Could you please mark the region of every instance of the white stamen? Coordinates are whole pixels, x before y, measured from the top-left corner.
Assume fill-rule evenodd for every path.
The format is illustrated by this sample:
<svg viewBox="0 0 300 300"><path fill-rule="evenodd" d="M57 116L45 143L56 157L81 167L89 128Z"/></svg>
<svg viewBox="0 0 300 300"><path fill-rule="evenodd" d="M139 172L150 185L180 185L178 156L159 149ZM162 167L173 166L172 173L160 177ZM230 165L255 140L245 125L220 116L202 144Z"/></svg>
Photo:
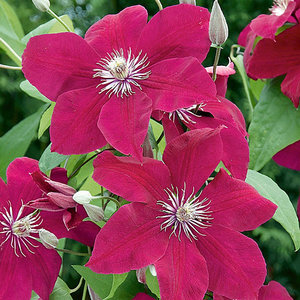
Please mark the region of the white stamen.
<svg viewBox="0 0 300 300"><path fill-rule="evenodd" d="M286 10L289 3L290 2L295 0L274 0L273 3L273 7L269 9L273 15L279 16L283 14L284 14L285 10Z"/></svg>
<svg viewBox="0 0 300 300"><path fill-rule="evenodd" d="M198 231L199 228L204 229L210 226L213 219L209 210L210 201L206 197L199 202L199 196L194 195L194 189L188 197L186 197L186 185L182 190L182 194L180 198L179 196L178 189L173 187L170 189L166 189L165 191L168 196L168 202L160 200L156 203L164 208L160 211L164 214L156 218L164 218L168 219L161 223L160 229L166 231L169 226L172 230L170 237L174 234L180 240L180 235L183 230L184 233L191 242L193 237L193 239L197 240L196 232L199 235L204 235ZM178 234L176 232L178 228Z"/></svg>
<svg viewBox="0 0 300 300"><path fill-rule="evenodd" d="M135 57L131 52L130 47L127 53L127 59L125 58L123 49L120 49L120 51L115 50L110 54L108 53L106 58L101 59L101 61L97 63L101 68L92 70L96 72L92 77L100 77L102 82L97 85L97 88L102 87L99 93L106 92L109 97L113 94L123 97L124 95L128 96L133 94L132 85L136 86L140 89L142 89L138 81L147 79L150 75L151 71L146 71L143 69L147 68L150 62L149 62L146 54L142 57L142 51Z"/></svg>

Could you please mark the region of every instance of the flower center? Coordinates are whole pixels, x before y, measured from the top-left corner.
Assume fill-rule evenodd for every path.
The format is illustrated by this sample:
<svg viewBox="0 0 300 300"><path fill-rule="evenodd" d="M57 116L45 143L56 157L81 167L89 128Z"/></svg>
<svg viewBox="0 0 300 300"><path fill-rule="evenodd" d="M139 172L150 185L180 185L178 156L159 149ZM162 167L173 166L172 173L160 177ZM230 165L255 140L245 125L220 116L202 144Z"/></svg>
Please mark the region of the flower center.
<svg viewBox="0 0 300 300"><path fill-rule="evenodd" d="M17 215L16 219L14 219L13 212L10 204L8 211L5 207L4 212L0 212L0 216L2 216L2 220L0 222L2 229L0 232L0 237L5 238L0 245L1 248L9 239L12 247L16 256L19 257L18 251L22 256L27 257L24 253L24 246L30 253L35 254L30 247L38 248L38 245L33 244L31 240L37 240L37 238L31 234L37 234L39 230L38 228L42 222L40 215L35 211L28 215L22 218L21 218L24 208L23 203Z"/></svg>
<svg viewBox="0 0 300 300"><path fill-rule="evenodd" d="M101 88L99 94L105 92L109 97L114 94L123 98L124 94L126 96L132 95L134 92L132 89L133 86L139 87L137 88L142 89L139 81L147 79L150 76L151 72L149 69L148 71L144 70L148 67L149 63L146 53L143 57L141 50L136 57L131 53L130 47L127 53L127 57L126 59L122 48L120 51L115 50L97 63L101 68L92 70L97 73L93 74L93 78L100 77L101 83L96 86Z"/></svg>
<svg viewBox="0 0 300 300"><path fill-rule="evenodd" d="M273 5L273 7L269 9L273 15L279 16L283 14L284 14L285 10L286 10L289 3L290 2L295 0L274 0Z"/></svg>
<svg viewBox="0 0 300 300"><path fill-rule="evenodd" d="M211 216L211 211L209 211L209 206L210 202L207 198L199 200L200 195L196 196L193 191L187 198L186 195L186 188L183 189L181 197L179 197L178 189L175 190L172 186L172 189L166 189L165 191L169 197L167 201L160 200L156 203L164 208L160 211L164 214L156 218L161 218L166 219L161 225L161 229L166 231L169 226L172 230L170 237L174 234L180 240L180 235L183 230L184 233L191 242L193 237L193 239L197 240L197 235L204 235L198 231L199 228L204 229L210 226L213 219Z"/></svg>

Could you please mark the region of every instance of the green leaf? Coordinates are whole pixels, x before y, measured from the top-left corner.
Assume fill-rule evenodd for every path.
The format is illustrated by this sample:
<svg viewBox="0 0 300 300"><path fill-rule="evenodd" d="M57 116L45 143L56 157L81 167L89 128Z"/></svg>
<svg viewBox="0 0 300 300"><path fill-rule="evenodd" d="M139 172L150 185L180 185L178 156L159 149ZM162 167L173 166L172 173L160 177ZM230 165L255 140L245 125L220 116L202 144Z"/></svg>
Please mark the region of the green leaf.
<svg viewBox="0 0 300 300"><path fill-rule="evenodd" d="M109 299L111 297L113 297L118 287L124 282L128 275L128 273L124 273L122 274L113 274L113 281L110 293L109 294L104 300Z"/></svg>
<svg viewBox="0 0 300 300"><path fill-rule="evenodd" d="M16 157L24 156L31 142L35 139L37 135L37 131L39 124L41 116L48 106L47 104L41 107L37 112L31 115L16 125L0 138L0 177L6 178L6 169L10 162L13 161Z"/></svg>
<svg viewBox="0 0 300 300"><path fill-rule="evenodd" d="M38 133L38 138L40 139L41 137L48 128L50 127L51 121L52 116L55 105L55 104L53 101L50 106L43 114L41 118Z"/></svg>
<svg viewBox="0 0 300 300"><path fill-rule="evenodd" d="M146 281L147 285L152 293L156 295L159 299L160 297L160 293L159 286L157 278L157 276L153 276L150 271L149 268L147 268L146 273Z"/></svg>
<svg viewBox="0 0 300 300"><path fill-rule="evenodd" d="M266 83L265 81L258 79L259 80L254 80L250 79L250 88L252 93L255 97L258 100L260 97L260 95Z"/></svg>
<svg viewBox="0 0 300 300"><path fill-rule="evenodd" d="M72 298L70 294L70 290L66 283L60 278L58 277L53 290L49 298L49 300L62 300L60 299L67 300L72 300Z"/></svg>
<svg viewBox="0 0 300 300"><path fill-rule="evenodd" d="M273 219L282 225L284 229L288 232L292 239L294 243L296 251L300 249L300 235L299 224L297 216L294 208L287 194L270 178L264 175L252 170L248 170L246 182L251 185L264 197L275 203L278 207L273 217Z"/></svg>
<svg viewBox="0 0 300 300"><path fill-rule="evenodd" d="M259 170L278 152L287 146L299 140L300 140L300 110L295 109L290 99L283 95L280 89L280 79L276 78L276 79L269 81L265 86L263 90L259 101L255 108L253 118L249 128L250 142L250 162L249 167L250 169Z"/></svg>
<svg viewBox="0 0 300 300"><path fill-rule="evenodd" d="M21 90L23 91L30 96L34 98L42 101L46 103L52 103L52 101L51 101L41 94L34 86L30 84L28 80L25 80L21 82L20 85Z"/></svg>
<svg viewBox="0 0 300 300"><path fill-rule="evenodd" d="M73 265L72 267L84 278L93 290L101 299L106 297L109 295L113 282L113 275L111 274L98 274L93 272L93 271L86 267L78 265ZM114 299L118 299L120 298L116 298Z"/></svg>
<svg viewBox="0 0 300 300"><path fill-rule="evenodd" d="M45 150L42 155L39 161L39 166L41 171L45 173L50 170L51 170L55 167L60 166L58 165L69 157L69 156L59 154L55 152L51 152L51 144L49 144L49 145Z"/></svg>

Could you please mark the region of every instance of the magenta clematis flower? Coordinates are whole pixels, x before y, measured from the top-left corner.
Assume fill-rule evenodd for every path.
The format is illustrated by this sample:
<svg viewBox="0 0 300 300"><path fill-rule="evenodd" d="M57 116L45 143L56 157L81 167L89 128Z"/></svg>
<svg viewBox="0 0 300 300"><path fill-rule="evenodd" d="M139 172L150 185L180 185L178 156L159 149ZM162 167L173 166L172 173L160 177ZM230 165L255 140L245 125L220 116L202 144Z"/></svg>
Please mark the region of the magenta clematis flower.
<svg viewBox="0 0 300 300"><path fill-rule="evenodd" d="M264 285L260 288L257 300L292 300L292 298L288 293L286 289L279 283L275 281L270 281L268 285ZM230 300L229 298L214 294L213 300Z"/></svg>
<svg viewBox="0 0 300 300"><path fill-rule="evenodd" d="M256 243L243 235L239 231L252 230L270 218L274 214L276 206L258 194L251 186L240 180L232 178L222 169L212 182L208 184L200 194L198 192L218 164L222 156L222 142L218 130L205 129L190 131L176 138L167 145L163 157L164 163L150 158L144 158L142 165L128 157L116 157L110 153L102 153L94 162L95 171L93 177L99 183L112 192L119 195L132 203L124 205L115 213L98 234L92 256L86 266L99 273L122 273L143 268L154 263L157 274L162 299L202 299L207 289L231 298L242 299L253 299L264 281L266 274L265 262Z"/></svg>
<svg viewBox="0 0 300 300"><path fill-rule="evenodd" d="M300 25L296 25L287 29L278 35L276 37L274 41L270 39L263 39L258 42L253 52L253 56L250 56L249 49L246 49L247 53L244 57L244 60L247 73L252 79L263 78L272 78L286 74L284 79L281 84L281 89L283 93L291 99L296 109L299 105L300 89L299 79L300 77L299 65L300 67L300 56L299 45ZM248 40L250 46L254 39L253 33L249 33Z"/></svg>
<svg viewBox="0 0 300 300"><path fill-rule="evenodd" d="M216 92L214 84L201 63L208 53L210 46L208 35L209 12L205 9L195 6L182 4L166 8L158 13L147 23L147 11L141 6L128 7L116 15L108 15L93 25L87 32L84 39L73 33L63 33L38 36L31 38L23 55L23 70L25 77L47 97L56 102L50 130L53 151L65 154L77 154L86 153L104 146L107 142L121 152L142 159L142 145L147 132L150 116L153 110L171 111L183 107L188 107L205 99L215 99Z"/></svg>
<svg viewBox="0 0 300 300"><path fill-rule="evenodd" d="M61 263L61 259L55 250L48 250L38 241L39 235L38 236L39 229L44 228L42 216L35 210L24 205L33 198L39 197L41 192L34 184L29 173L36 169L37 164L32 160L23 158L17 159L10 164L7 170L7 186L0 177L0 260L1 262L0 275L1 286L0 291L0 299L20 300L21 299L27 300L31 299L31 294L33 289L43 300L47 300L53 288L58 275ZM49 229L53 232L54 228Z"/></svg>

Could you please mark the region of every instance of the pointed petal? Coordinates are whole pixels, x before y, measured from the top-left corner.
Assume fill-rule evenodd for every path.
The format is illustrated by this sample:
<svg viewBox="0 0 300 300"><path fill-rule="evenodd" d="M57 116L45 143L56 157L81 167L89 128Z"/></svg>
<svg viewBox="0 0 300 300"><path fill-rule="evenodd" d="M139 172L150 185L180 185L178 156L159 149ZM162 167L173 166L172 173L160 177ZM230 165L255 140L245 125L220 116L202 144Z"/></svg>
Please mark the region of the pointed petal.
<svg viewBox="0 0 300 300"><path fill-rule="evenodd" d="M103 152L94 161L94 170L93 179L98 183L117 195L119 195L128 201L150 203L148 204L155 203L159 200L165 199L167 196L164 189L171 186L171 180L168 168L160 161L144 157L143 164L129 157L117 157L109 152Z"/></svg>
<svg viewBox="0 0 300 300"><path fill-rule="evenodd" d="M151 112L152 112L152 101L143 93L137 90L135 94L122 98L114 96L103 106L98 122L98 126L108 142L110 144L119 151L126 155L130 155L142 161L142 148L141 146L146 136L149 124Z"/></svg>
<svg viewBox="0 0 300 300"><path fill-rule="evenodd" d="M58 253L54 250L49 250L45 248L41 245L40 247L35 249L35 254L30 256L30 271L32 275L33 285L33 290L44 300L48 299L54 287L57 277L58 277L61 264L61 258Z"/></svg>
<svg viewBox="0 0 300 300"><path fill-rule="evenodd" d="M220 136L220 129L214 130L204 128L206 129L192 130L172 140L166 147L163 156L163 160L170 170L172 177L172 184L180 190L186 185L186 194L189 195L193 192L197 192L214 170L220 161L222 156L222 142Z"/></svg>
<svg viewBox="0 0 300 300"><path fill-rule="evenodd" d="M52 202L51 201L50 202L48 197L44 197L46 198L40 198L27 202L27 205L31 207L31 208L43 210L48 211L61 211L65 209L59 206L58 206Z"/></svg>
<svg viewBox="0 0 300 300"><path fill-rule="evenodd" d="M160 226L161 220L156 218L159 213L142 203L132 203L123 206L113 215L101 230L96 239L95 246L90 259L86 266L90 267L94 272L103 273L123 273L135 269L140 269L156 262L159 258L163 256L167 248L169 240L168 233L160 230Z"/></svg>
<svg viewBox="0 0 300 300"><path fill-rule="evenodd" d="M275 281L270 281L268 285L265 285L260 288L259 295L259 300L270 300L274 299L279 300L292 300L292 298L288 293L286 289L279 283Z"/></svg>
<svg viewBox="0 0 300 300"><path fill-rule="evenodd" d="M51 150L63 154L80 154L87 153L102 147L107 143L105 139L97 126L97 121L99 117L100 111L107 100L105 95L99 95L95 86L91 88L70 91L60 96L57 101L52 118L52 124L50 128L50 135L52 143Z"/></svg>
<svg viewBox="0 0 300 300"><path fill-rule="evenodd" d="M212 227L206 228L203 232L206 236L198 236L196 244L200 252L204 257L207 264L209 276L209 290L217 294L223 295L231 299L248 300L257 299L258 290L262 285L266 276L266 267L264 259L256 243L249 238L239 233L225 227L213 223Z"/></svg>
<svg viewBox="0 0 300 300"><path fill-rule="evenodd" d="M68 208L72 208L78 205L77 204L73 199L72 196L62 194L62 193L51 192L47 194L47 195L50 201L57 205L58 206L66 209Z"/></svg>
<svg viewBox="0 0 300 300"><path fill-rule="evenodd" d="M139 5L126 8L116 15L108 15L106 16L89 28L85 36L85 39L90 46L93 47L100 56L105 57L107 53L111 53L115 50L120 51L120 49L127 51L130 47L135 52L136 41L139 39L141 32L146 24L148 15L146 9ZM138 53L141 49L137 49Z"/></svg>
<svg viewBox="0 0 300 300"><path fill-rule="evenodd" d="M140 40L138 43L138 48L140 48L148 55L151 65L165 59L191 56L195 57L201 62L204 60L210 48L211 43L208 36L209 13L208 10L202 7L189 5L174 5L166 8L156 14L149 22L141 34Z"/></svg>
<svg viewBox="0 0 300 300"><path fill-rule="evenodd" d="M214 83L204 67L194 58L190 57L184 58L177 58L165 60L157 63L151 66L151 74L148 79L140 82L143 90L153 101L153 110L161 110L171 112L179 108L188 107L198 103L202 100L207 99L216 99L216 88Z"/></svg>
<svg viewBox="0 0 300 300"><path fill-rule="evenodd" d="M291 99L296 109L299 105L300 91L300 71L297 67L297 69L289 70L286 76L282 82L281 85L281 89L284 94Z"/></svg>
<svg viewBox="0 0 300 300"><path fill-rule="evenodd" d="M73 187L69 186L66 184L61 183L56 181L50 180L52 179L46 179L47 183L53 188L55 192L61 193L65 195L66 196L74 196L72 195L76 193L76 191Z"/></svg>
<svg viewBox="0 0 300 300"><path fill-rule="evenodd" d="M201 255L194 242L190 242L184 235L180 243L176 237L171 237L168 248L163 257L154 264L157 272L158 280L162 299L166 299L187 300L185 299L194 300L203 299L208 287L208 273L206 263L202 255Z"/></svg>
<svg viewBox="0 0 300 300"><path fill-rule="evenodd" d="M56 101L57 97L63 93L70 90L83 88L97 85L97 79L93 79L94 72L93 69L97 68L97 64L99 57L89 45L78 34L69 33L63 33L39 35L31 38L29 41L22 57L23 72L26 78L43 94L52 101Z"/></svg>
<svg viewBox="0 0 300 300"><path fill-rule="evenodd" d="M218 224L239 231L253 230L271 218L275 212L277 206L268 200L259 195L257 191L253 187L241 180L232 178L222 168L215 178L203 191L201 195L201 199L207 198L211 200L210 209L213 213L213 224Z"/></svg>

